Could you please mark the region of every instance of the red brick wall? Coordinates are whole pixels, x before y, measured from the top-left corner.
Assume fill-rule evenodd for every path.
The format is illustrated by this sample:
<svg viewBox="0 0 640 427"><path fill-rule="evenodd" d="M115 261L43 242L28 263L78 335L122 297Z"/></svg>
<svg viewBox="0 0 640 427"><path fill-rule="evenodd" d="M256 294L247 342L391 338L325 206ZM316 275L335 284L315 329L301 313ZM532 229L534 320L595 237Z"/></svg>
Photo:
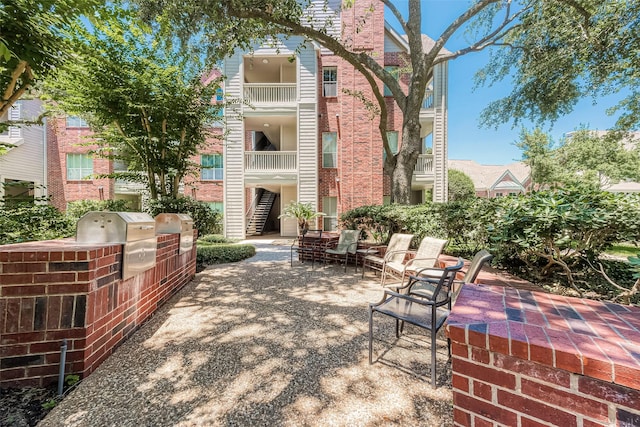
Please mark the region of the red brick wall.
<svg viewBox="0 0 640 427"><path fill-rule="evenodd" d="M85 376L91 373L159 307L172 295L195 276L195 249L179 256L179 234L157 236L158 246L155 267L127 280L121 280L122 245L79 245L70 239L0 246L0 387L23 386L41 386L56 382L60 359L60 346L64 338L68 340L66 372Z"/></svg>
<svg viewBox="0 0 640 427"><path fill-rule="evenodd" d="M322 55L319 60L319 70L318 93L322 95L322 67L336 66L338 71L338 92L335 98L320 96L318 105L319 123L318 145L320 210L323 210L322 197L338 197L338 214L361 205L382 204L383 196L390 194L389 178L383 174L382 142L378 127L379 123L379 116L371 117L370 113L359 99L343 93L342 89L361 92L369 99L374 100L373 93L367 80L347 62L333 55ZM342 21L344 34L352 34L354 46L365 51L378 61L382 65L402 65L401 57L395 53L384 53L384 31L379 31L384 25L384 9L379 3L372 12L367 11L369 3L356 3L354 7L343 10ZM338 167L334 169L330 168L322 168L322 132L336 132L338 136ZM388 131L398 131L401 137L402 125L402 115L392 99L388 98L387 106L389 110ZM406 86L408 76L400 80ZM359 18L367 14L367 19L363 21ZM382 92L383 86L380 82L379 87Z"/></svg>
<svg viewBox="0 0 640 427"><path fill-rule="evenodd" d="M458 426L545 426L549 425L572 426L640 426L640 308L485 285L465 285L450 316L447 329L452 342L452 379L454 406L454 424Z"/></svg>
<svg viewBox="0 0 640 427"><path fill-rule="evenodd" d="M191 197L197 200L207 202L223 202L223 181L201 181L199 171L195 176L191 175L184 178L185 186L185 196ZM212 137L207 140L206 146L201 149L198 154L190 158L196 165L201 165L201 154L223 154L222 140L217 138ZM214 129L212 132L217 135L221 134L221 129Z"/></svg>
<svg viewBox="0 0 640 427"><path fill-rule="evenodd" d="M96 147L79 145L88 143L92 134L91 130L87 128L66 127L66 117L52 117L47 124L48 148L48 189L51 196L51 203L60 210L65 210L68 202L79 200L101 200L100 187L102 187L102 197L106 199L113 198L113 179L67 180L66 165L66 157L68 153L85 153ZM111 162L106 159L95 157L93 163L93 173L98 174L112 172Z"/></svg>

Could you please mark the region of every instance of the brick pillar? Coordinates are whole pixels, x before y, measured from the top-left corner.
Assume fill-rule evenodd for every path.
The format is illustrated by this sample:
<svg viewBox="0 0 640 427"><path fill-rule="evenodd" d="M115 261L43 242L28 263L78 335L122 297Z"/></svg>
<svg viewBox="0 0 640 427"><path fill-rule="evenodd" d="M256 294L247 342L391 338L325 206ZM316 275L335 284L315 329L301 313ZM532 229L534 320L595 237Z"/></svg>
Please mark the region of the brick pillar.
<svg viewBox="0 0 640 427"><path fill-rule="evenodd" d="M452 381L454 396L454 424L458 426L546 426L550 425L571 426L640 426L640 308L503 287L483 285L465 285L449 318L447 332L452 342Z"/></svg>

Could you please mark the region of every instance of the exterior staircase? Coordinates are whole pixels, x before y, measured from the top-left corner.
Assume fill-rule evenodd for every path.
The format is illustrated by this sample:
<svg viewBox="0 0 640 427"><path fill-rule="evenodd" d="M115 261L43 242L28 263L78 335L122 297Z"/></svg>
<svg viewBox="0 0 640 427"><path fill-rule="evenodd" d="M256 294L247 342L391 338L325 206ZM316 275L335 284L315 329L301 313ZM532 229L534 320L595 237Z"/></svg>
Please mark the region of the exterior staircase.
<svg viewBox="0 0 640 427"><path fill-rule="evenodd" d="M277 194L266 190L263 190L262 194L247 224L246 235L262 235L271 210Z"/></svg>

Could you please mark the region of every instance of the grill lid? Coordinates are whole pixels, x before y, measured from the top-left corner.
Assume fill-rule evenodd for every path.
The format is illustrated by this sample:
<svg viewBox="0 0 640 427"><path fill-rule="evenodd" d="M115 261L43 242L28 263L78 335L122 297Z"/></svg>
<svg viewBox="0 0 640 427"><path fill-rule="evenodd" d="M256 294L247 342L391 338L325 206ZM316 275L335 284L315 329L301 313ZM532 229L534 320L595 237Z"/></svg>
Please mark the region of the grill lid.
<svg viewBox="0 0 640 427"><path fill-rule="evenodd" d="M76 241L80 243L119 243L124 244L128 242L133 241L150 238L155 236L155 222L149 214L138 212L111 212L93 211L87 213L78 220L76 232Z"/></svg>

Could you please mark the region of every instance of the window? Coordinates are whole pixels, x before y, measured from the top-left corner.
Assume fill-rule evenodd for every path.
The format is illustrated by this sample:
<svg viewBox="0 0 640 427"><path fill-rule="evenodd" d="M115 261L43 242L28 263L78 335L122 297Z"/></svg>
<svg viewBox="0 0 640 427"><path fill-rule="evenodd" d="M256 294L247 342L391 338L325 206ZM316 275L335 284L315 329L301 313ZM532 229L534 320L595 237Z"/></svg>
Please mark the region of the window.
<svg viewBox="0 0 640 427"><path fill-rule="evenodd" d="M503 193L501 192L496 192L495 195L495 197L502 197L503 195Z"/></svg>
<svg viewBox="0 0 640 427"><path fill-rule="evenodd" d="M337 132L322 132L322 150L323 168L337 168Z"/></svg>
<svg viewBox="0 0 640 427"><path fill-rule="evenodd" d="M337 197L323 197L323 212L326 214L323 218L323 231L332 231L337 229Z"/></svg>
<svg viewBox="0 0 640 427"><path fill-rule="evenodd" d="M67 169L67 180L79 180L90 179L93 172L93 159L91 155L85 154L67 154L67 161L66 165Z"/></svg>
<svg viewBox="0 0 640 427"><path fill-rule="evenodd" d="M207 202L207 204L211 210L223 213L224 209L223 206L223 202Z"/></svg>
<svg viewBox="0 0 640 427"><path fill-rule="evenodd" d="M337 97L337 67L323 67L323 96L328 97Z"/></svg>
<svg viewBox="0 0 640 427"><path fill-rule="evenodd" d="M387 137L389 145L390 148L393 154L397 154L398 152L398 134L400 134L396 131L390 131L388 132L387 133ZM386 159L386 151L383 150L383 159L387 160Z"/></svg>
<svg viewBox="0 0 640 427"><path fill-rule="evenodd" d="M9 121L19 121L21 118L21 103L18 102L13 104L9 110L7 117ZM1 133L2 136L7 136L12 139L17 139L22 138L22 131L21 127L15 126L9 126L7 130Z"/></svg>
<svg viewBox="0 0 640 427"><path fill-rule="evenodd" d="M89 127L86 121L83 119L79 117L75 116L67 116L66 119L66 127L72 127L85 128Z"/></svg>
<svg viewBox="0 0 640 427"><path fill-rule="evenodd" d="M223 180L223 156L220 154L211 154L207 155L201 155L201 180Z"/></svg>
<svg viewBox="0 0 640 427"><path fill-rule="evenodd" d="M397 81L399 77L399 67L397 66L384 66L385 70L393 75ZM384 84L383 95L384 96L392 96L392 93L390 89L385 85Z"/></svg>

